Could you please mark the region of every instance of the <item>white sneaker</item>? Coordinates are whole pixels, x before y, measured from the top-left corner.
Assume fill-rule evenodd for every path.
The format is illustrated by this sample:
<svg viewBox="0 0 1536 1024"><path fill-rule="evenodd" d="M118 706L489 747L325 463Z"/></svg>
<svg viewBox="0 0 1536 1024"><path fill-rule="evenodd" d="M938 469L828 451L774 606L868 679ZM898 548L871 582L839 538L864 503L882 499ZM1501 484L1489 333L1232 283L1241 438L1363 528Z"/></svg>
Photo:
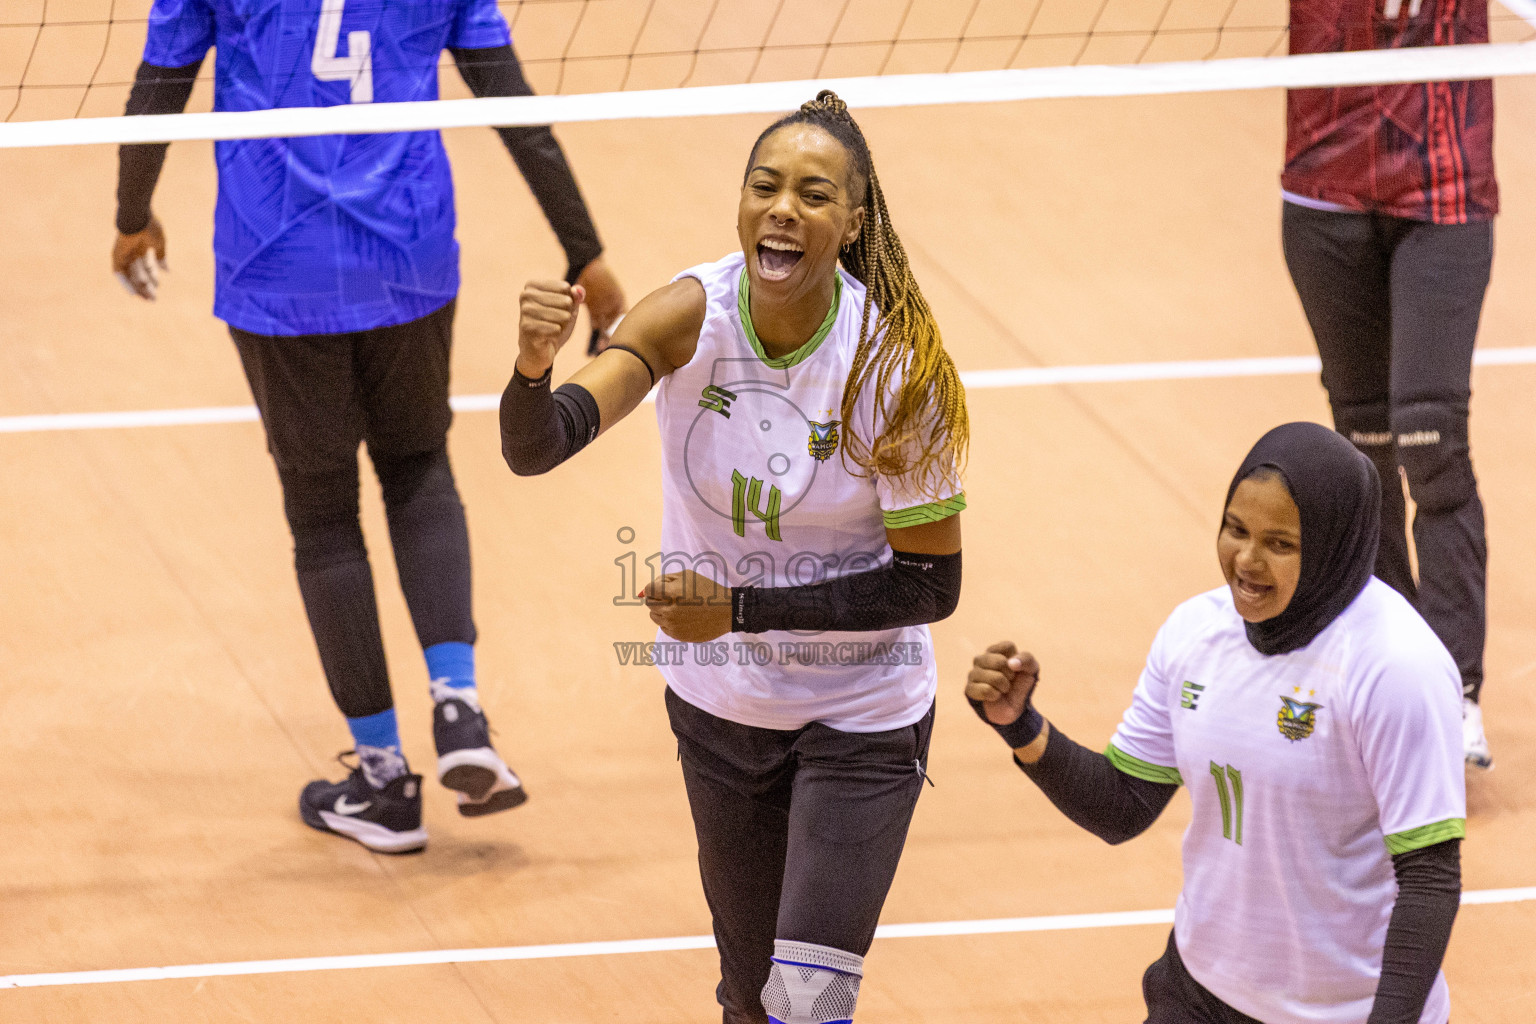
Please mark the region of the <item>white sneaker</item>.
<svg viewBox="0 0 1536 1024"><path fill-rule="evenodd" d="M1491 769L1493 763L1487 739L1484 732L1482 711L1479 704L1468 698L1463 698L1463 741L1465 762L1469 766L1484 770Z"/></svg>

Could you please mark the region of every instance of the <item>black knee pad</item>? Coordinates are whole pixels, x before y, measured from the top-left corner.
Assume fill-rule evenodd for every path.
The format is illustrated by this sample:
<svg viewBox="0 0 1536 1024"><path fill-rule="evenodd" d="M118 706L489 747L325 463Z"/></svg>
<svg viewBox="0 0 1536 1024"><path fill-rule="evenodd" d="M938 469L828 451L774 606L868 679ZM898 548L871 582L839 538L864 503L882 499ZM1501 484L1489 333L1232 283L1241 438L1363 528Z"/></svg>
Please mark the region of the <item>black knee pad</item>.
<svg viewBox="0 0 1536 1024"><path fill-rule="evenodd" d="M1385 402L1351 405L1334 405L1333 410L1336 430L1365 454L1374 460L1390 452L1393 441L1389 404Z"/></svg>
<svg viewBox="0 0 1536 1024"><path fill-rule="evenodd" d="M1407 477L1410 492L1420 511L1432 514L1457 510L1476 496L1476 482L1471 463L1467 435L1467 406L1452 403L1424 402L1393 409L1392 424L1398 459Z"/></svg>

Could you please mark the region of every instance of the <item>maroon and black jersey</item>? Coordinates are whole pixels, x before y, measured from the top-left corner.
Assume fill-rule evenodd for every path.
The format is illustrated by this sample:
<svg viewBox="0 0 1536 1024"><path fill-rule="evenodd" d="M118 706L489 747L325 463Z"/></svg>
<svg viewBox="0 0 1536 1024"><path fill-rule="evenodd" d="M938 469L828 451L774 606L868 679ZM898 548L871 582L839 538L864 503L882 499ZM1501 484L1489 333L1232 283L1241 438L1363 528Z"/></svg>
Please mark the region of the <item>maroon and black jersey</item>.
<svg viewBox="0 0 1536 1024"><path fill-rule="evenodd" d="M1493 82L1486 80L1293 90L1288 93L1286 162L1281 186L1289 196L1319 204L1446 224L1491 219L1498 209L1498 192L1492 160ZM1487 0L1291 0L1291 53L1296 54L1488 42Z"/></svg>

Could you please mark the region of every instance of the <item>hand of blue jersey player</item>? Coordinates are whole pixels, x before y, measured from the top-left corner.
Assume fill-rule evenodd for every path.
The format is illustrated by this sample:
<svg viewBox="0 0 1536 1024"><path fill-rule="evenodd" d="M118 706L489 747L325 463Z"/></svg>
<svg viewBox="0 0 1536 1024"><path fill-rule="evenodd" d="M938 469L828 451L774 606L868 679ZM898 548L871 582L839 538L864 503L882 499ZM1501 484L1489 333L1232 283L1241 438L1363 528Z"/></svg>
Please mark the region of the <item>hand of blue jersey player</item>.
<svg viewBox="0 0 1536 1024"><path fill-rule="evenodd" d="M642 592L652 619L666 635L676 640L693 643L712 641L730 631L731 625L730 589L692 571L664 575L646 587Z"/></svg>
<svg viewBox="0 0 1536 1024"><path fill-rule="evenodd" d="M617 278L601 256L588 263L575 282L585 290L585 301L591 326L601 337L599 349L606 348L614 326L627 310L625 296Z"/></svg>
<svg viewBox="0 0 1536 1024"><path fill-rule="evenodd" d="M163 229L157 218L153 217L142 231L130 235L118 234L112 250L111 262L114 274L128 291L150 301L155 299L159 283L157 270L168 270L166 259L166 242Z"/></svg>
<svg viewBox="0 0 1536 1024"><path fill-rule="evenodd" d="M1027 652L1020 653L1011 641L1003 641L993 644L973 659L973 666L968 675L965 691L967 698L982 702L988 721L1001 725L1012 723L1022 715L1038 682L1040 667L1034 656Z"/></svg>
<svg viewBox="0 0 1536 1024"><path fill-rule="evenodd" d="M561 281L529 281L522 291L520 307L518 371L531 380L539 378L552 366L556 354L571 336L586 291L580 284L573 286Z"/></svg>

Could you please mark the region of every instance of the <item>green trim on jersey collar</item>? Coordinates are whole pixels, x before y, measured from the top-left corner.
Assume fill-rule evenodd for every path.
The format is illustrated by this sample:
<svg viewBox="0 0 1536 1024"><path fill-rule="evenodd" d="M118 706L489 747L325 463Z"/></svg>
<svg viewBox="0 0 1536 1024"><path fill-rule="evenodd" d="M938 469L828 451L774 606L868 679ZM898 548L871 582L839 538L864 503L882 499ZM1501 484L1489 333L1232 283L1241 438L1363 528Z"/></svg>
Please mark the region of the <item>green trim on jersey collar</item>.
<svg viewBox="0 0 1536 1024"><path fill-rule="evenodd" d="M768 357L756 333L750 315L748 275L745 267L742 268L738 288L738 309L741 323L749 343L755 353L764 364L773 369L784 369L798 364L811 356L830 333L840 307L843 287L840 274L834 272L835 288L834 297L823 323L809 340L797 349L781 357Z"/></svg>
<svg viewBox="0 0 1536 1024"><path fill-rule="evenodd" d="M1453 818L1385 836L1385 843L1390 855L1396 855L1421 849L1455 839L1466 839L1465 818Z"/></svg>
<svg viewBox="0 0 1536 1024"><path fill-rule="evenodd" d="M1133 777L1156 783L1178 785L1183 785L1182 775L1177 768L1155 765L1136 758L1121 751L1111 743L1106 747L1104 754L1115 768Z"/></svg>
<svg viewBox="0 0 1536 1024"><path fill-rule="evenodd" d="M965 495L961 492L953 497L898 510L887 510L882 512L884 526L888 529L899 529L942 520L958 513L967 507Z"/></svg>

